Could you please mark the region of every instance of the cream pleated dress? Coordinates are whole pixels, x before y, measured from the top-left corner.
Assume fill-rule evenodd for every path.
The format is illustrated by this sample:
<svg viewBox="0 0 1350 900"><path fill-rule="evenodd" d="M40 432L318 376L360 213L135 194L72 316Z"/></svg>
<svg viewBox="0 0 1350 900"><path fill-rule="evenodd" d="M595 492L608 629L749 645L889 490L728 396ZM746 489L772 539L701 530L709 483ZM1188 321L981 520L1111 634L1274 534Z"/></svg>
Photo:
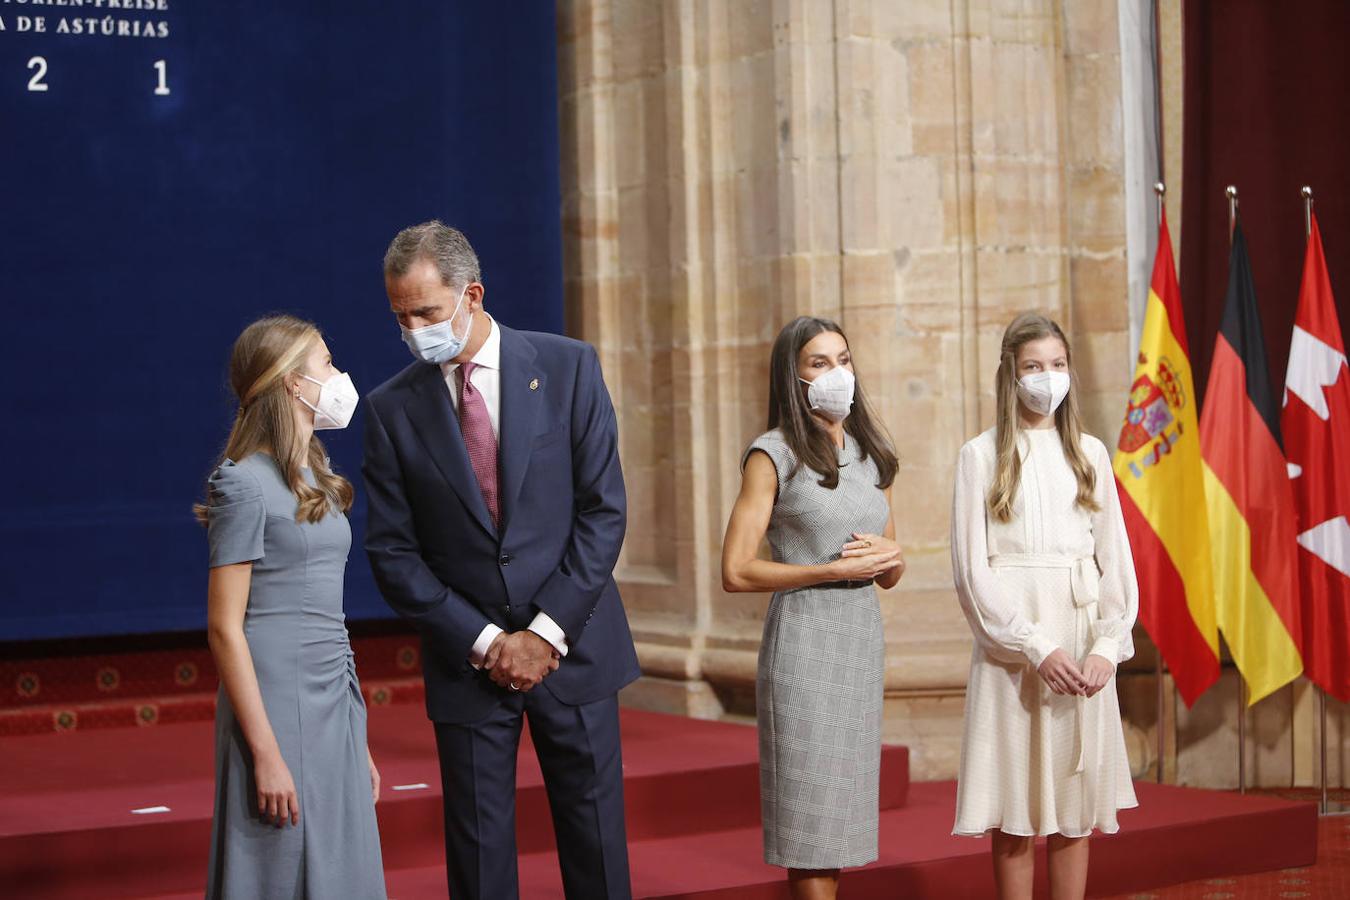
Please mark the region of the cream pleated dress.
<svg viewBox="0 0 1350 900"><path fill-rule="evenodd" d="M1114 678L1092 698L1054 694L1036 670L1055 648L1063 648L1080 666L1091 653L1118 664L1134 655L1131 633L1138 609L1137 582L1108 452L1099 440L1083 434L1082 447L1095 469L1098 512L1090 513L1076 506L1077 484L1055 429L1025 430L1020 437L1021 475L1010 521L1001 523L988 514L986 501L995 472L995 432L991 429L963 445L958 461L952 519L952 562L957 593L975 639L967 693L954 835L980 835L991 829L1022 836L1060 834L1070 838L1118 831L1117 810L1137 806L1129 769Z"/></svg>

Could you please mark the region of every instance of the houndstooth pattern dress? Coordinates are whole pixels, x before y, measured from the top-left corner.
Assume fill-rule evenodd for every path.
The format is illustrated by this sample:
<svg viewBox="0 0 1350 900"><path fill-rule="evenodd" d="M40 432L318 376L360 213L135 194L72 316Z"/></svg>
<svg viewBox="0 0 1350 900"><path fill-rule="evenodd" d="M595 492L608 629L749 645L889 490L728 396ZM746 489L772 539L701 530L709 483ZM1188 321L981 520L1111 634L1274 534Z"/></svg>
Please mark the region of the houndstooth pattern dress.
<svg viewBox="0 0 1350 900"><path fill-rule="evenodd" d="M870 585L822 585L775 593L766 616L757 674L761 799L765 862L772 865L804 869L856 867L876 860L881 732L885 658L882 621L876 590ZM777 429L758 437L746 451L767 453L777 470L779 487L767 534L775 561L806 566L833 561L854 532L882 533L890 516L873 461L859 459L856 443L848 435L840 456L840 482L833 491L819 485L820 475L803 466L794 473L795 458Z"/></svg>

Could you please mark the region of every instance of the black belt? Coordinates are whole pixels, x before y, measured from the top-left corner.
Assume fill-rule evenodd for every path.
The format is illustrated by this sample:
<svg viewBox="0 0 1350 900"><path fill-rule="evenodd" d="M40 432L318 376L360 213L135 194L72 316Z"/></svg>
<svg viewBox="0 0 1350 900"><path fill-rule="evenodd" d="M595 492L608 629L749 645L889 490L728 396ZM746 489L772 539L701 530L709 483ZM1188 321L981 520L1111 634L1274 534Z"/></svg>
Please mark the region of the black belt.
<svg viewBox="0 0 1350 900"><path fill-rule="evenodd" d="M808 589L858 589L870 586L874 584L874 579L867 579L865 580L844 580L828 582L809 586Z"/></svg>

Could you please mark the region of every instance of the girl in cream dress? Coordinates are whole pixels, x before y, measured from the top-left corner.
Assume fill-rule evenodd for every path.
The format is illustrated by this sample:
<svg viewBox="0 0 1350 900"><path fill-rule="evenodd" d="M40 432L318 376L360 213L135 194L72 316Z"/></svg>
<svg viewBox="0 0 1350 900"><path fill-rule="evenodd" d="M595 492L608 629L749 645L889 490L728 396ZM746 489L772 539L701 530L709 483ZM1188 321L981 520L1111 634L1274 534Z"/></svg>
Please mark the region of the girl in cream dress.
<svg viewBox="0 0 1350 900"><path fill-rule="evenodd" d="M1115 688L1115 668L1134 654L1131 633L1138 606L1136 579L1108 451L1098 439L1082 433L1066 338L1055 323L1037 314L1018 316L1005 332L997 378L997 425L962 446L957 466L951 537L954 580L961 605L975 638L968 686L954 834L978 836L992 830L995 877L1001 898L1032 897L1034 837L1048 836L1052 893L1057 899L1084 896L1091 831L1117 832L1117 810L1136 806Z"/></svg>

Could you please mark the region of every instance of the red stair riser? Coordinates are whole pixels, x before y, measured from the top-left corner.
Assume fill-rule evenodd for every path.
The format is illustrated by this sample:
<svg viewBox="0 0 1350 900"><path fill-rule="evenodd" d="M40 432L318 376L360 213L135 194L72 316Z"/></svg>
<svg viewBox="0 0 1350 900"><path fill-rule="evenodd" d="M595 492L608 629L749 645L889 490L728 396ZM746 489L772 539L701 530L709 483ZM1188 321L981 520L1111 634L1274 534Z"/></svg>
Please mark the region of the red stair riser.
<svg viewBox="0 0 1350 900"><path fill-rule="evenodd" d="M89 704L129 697L165 696L215 692L218 682L214 661L202 637L202 645L176 650L160 650L52 658L7 660L0 663L0 712L40 706ZM357 638L352 643L362 680L399 680L420 677L420 646L413 634Z"/></svg>
<svg viewBox="0 0 1350 900"><path fill-rule="evenodd" d="M139 727L195 721L208 721L214 718L217 693L214 689L209 693L199 692L175 696L131 696L90 703L50 705L0 710L0 737L117 727ZM362 691L368 705L373 706L422 702L425 694L421 675L396 681L363 680Z"/></svg>

